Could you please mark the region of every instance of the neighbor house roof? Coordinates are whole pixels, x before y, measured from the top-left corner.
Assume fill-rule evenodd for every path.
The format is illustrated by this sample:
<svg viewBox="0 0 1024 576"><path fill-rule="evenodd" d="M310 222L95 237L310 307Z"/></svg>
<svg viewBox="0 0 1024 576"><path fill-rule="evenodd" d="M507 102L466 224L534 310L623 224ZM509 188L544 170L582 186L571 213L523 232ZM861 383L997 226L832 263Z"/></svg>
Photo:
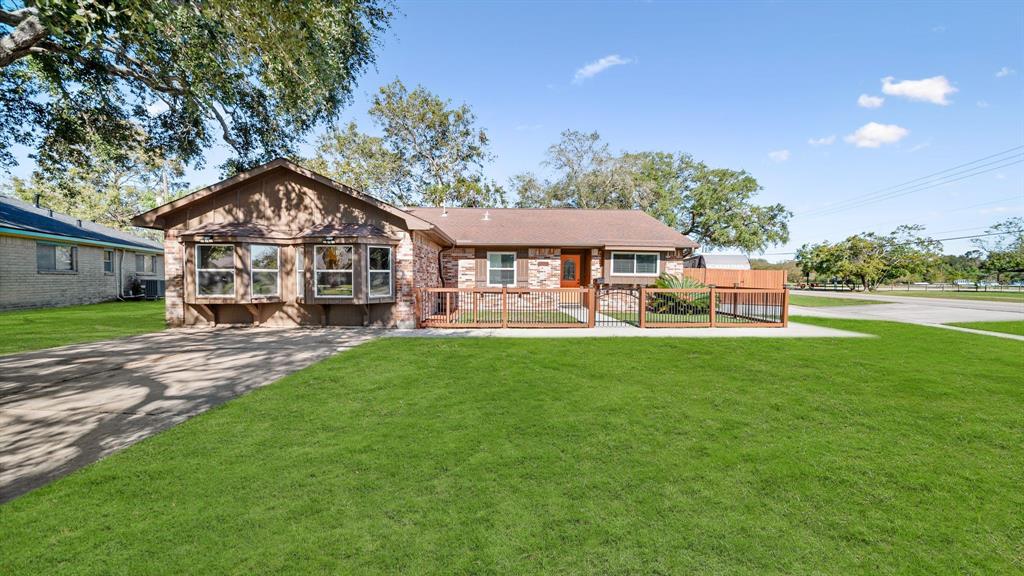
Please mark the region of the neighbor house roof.
<svg viewBox="0 0 1024 576"><path fill-rule="evenodd" d="M163 252L163 247L161 243L92 222L57 212L9 197L0 196L0 234L14 235L46 240L65 241L109 247L154 252Z"/></svg>
<svg viewBox="0 0 1024 576"><path fill-rule="evenodd" d="M748 257L744 255L712 254L700 254L691 259L702 263L704 268L715 269L750 269L750 263Z"/></svg>
<svg viewBox="0 0 1024 576"><path fill-rule="evenodd" d="M456 245L479 246L594 247L602 247L610 249L654 249L673 250L677 248L697 248L697 243L642 211L637 210L537 208L533 209L507 208L447 208L418 207L405 210L436 225L455 241Z"/></svg>

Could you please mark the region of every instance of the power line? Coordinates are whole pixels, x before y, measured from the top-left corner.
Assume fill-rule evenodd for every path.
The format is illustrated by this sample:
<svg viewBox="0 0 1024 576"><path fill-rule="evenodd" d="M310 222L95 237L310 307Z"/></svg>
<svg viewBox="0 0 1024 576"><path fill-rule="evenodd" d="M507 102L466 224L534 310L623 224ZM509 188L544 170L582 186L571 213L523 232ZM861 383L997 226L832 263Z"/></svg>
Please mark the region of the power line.
<svg viewBox="0 0 1024 576"><path fill-rule="evenodd" d="M1024 153L995 161L998 165L990 166L992 163L976 167L949 175L941 179L931 182L924 182L905 189L893 191L882 196L860 200L845 205L803 214L807 216L819 217L843 212L851 209L926 190L949 184L1004 168L1024 162ZM948 177L964 174L957 178L948 178ZM1007 162L1010 158L1015 160Z"/></svg>
<svg viewBox="0 0 1024 576"><path fill-rule="evenodd" d="M993 236L1007 235L1016 234L1017 232L1012 231L1010 232L1001 232L972 235L943 238L927 238L922 240L943 241L969 239ZM793 255L797 253L793 251L791 252L786 252L764 253L759 256L766 256L770 255L774 256L787 255ZM897 246L914 244L920 242L920 240L916 240L914 241L900 242L891 244Z"/></svg>
<svg viewBox="0 0 1024 576"><path fill-rule="evenodd" d="M830 205L808 211L802 215L809 215L841 209L848 204L858 204L865 201L879 199L883 196L890 196L886 193L898 192L907 187L914 188L926 185L930 186L938 184L943 180L961 174L1006 161L1022 155L1015 154L1002 158L997 157L1005 156L1009 153L1024 149L1024 145L1006 149L996 153L968 162L960 164L955 166L862 195L840 201ZM968 166L972 168L953 174L947 174ZM945 175L933 182L922 182L941 175ZM998 159L979 166L973 166L994 158Z"/></svg>

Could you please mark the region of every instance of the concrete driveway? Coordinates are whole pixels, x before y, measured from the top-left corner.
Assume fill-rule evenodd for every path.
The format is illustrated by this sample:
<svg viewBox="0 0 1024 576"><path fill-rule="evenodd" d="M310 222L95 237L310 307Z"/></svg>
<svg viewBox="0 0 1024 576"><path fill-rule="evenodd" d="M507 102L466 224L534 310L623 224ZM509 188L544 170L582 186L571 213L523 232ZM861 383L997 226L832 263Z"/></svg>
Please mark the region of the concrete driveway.
<svg viewBox="0 0 1024 576"><path fill-rule="evenodd" d="M252 329L174 330L123 339L64 347L0 357L0 502L6 501L246 392L276 380L311 363L374 338L381 332L367 329Z"/></svg>
<svg viewBox="0 0 1024 576"><path fill-rule="evenodd" d="M955 322L999 321L1024 320L1024 302L1005 302L916 297L908 297L855 293L838 293L807 291L796 291L792 293L817 297L846 298L877 301L885 304L832 307L809 307L791 306L790 316L810 316L872 320L885 320L951 328L942 325ZM1021 338L1011 335L1002 335L1015 339Z"/></svg>

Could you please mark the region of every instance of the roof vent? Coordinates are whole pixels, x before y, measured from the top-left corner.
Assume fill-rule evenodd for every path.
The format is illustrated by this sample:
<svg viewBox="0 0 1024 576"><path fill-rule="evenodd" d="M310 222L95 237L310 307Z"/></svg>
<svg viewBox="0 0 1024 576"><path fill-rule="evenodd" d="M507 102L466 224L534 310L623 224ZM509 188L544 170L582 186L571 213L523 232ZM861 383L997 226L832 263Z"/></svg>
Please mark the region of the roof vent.
<svg viewBox="0 0 1024 576"><path fill-rule="evenodd" d="M34 194L34 205L37 209L41 207L41 196L43 196L39 193Z"/></svg>
<svg viewBox="0 0 1024 576"><path fill-rule="evenodd" d="M49 217L53 217L53 209L51 208L52 209L48 209L49 215Z"/></svg>
<svg viewBox="0 0 1024 576"><path fill-rule="evenodd" d="M491 219L488 211L485 210L485 212L482 218L482 221L488 221Z"/></svg>
<svg viewBox="0 0 1024 576"><path fill-rule="evenodd" d="M83 220L79 219L77 221L77 226L81 228L82 226L82 221Z"/></svg>

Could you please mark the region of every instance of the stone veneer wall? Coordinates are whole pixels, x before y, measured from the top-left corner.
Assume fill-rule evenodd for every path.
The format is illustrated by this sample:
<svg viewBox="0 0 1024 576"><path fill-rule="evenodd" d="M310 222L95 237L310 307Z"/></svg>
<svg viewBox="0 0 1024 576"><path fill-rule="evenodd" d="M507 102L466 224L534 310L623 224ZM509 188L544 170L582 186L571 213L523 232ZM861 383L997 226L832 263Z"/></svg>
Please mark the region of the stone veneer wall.
<svg viewBox="0 0 1024 576"><path fill-rule="evenodd" d="M560 288L560 249L554 248L529 248L528 274L528 285L532 288Z"/></svg>
<svg viewBox="0 0 1024 576"><path fill-rule="evenodd" d="M445 287L471 288L475 286L475 249L462 247L449 249L444 252L442 257L444 281Z"/></svg>
<svg viewBox="0 0 1024 576"><path fill-rule="evenodd" d="M437 287L441 284L438 256L441 249L440 246L422 234L414 232L412 236L412 260L414 288ZM408 303L402 302L406 299L403 293L399 291L399 300L396 304L396 324L400 327L415 327L416 322L415 307L415 298L410 290ZM399 248L401 254L401 244Z"/></svg>

